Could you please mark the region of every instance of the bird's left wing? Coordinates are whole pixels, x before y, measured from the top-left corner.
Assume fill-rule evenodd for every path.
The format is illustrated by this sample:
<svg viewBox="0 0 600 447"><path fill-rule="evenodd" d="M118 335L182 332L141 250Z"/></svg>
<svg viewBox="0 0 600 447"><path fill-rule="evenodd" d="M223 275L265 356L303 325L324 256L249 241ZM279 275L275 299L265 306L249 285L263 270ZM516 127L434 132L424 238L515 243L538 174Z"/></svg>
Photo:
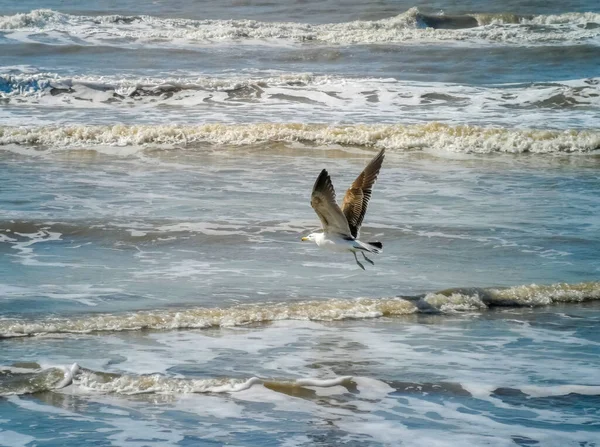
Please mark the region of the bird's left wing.
<svg viewBox="0 0 600 447"><path fill-rule="evenodd" d="M342 209L350 228L352 236L357 238L363 220L371 197L373 186L378 176L385 154L385 149L382 149L370 162L355 180L351 186L347 191L343 200Z"/></svg>
<svg viewBox="0 0 600 447"><path fill-rule="evenodd" d="M311 197L311 205L320 219L325 232L336 232L345 236L351 236L350 229L346 217L335 200L335 191L329 175L327 171L323 168L314 185Z"/></svg>

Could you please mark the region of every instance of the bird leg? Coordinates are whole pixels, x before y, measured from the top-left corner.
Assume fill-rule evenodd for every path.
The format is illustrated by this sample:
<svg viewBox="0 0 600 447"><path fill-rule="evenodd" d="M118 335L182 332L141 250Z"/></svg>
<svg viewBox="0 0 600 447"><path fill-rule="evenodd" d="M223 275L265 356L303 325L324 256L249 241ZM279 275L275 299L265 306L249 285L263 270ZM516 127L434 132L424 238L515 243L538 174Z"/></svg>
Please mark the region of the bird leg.
<svg viewBox="0 0 600 447"><path fill-rule="evenodd" d="M365 270L365 268L358 260L356 254L357 253L353 251L353 252L356 262L361 269Z"/></svg>
<svg viewBox="0 0 600 447"><path fill-rule="evenodd" d="M375 265L373 261L367 257L366 256L364 253L364 252L361 251L361 253L366 261L370 263L371 265Z"/></svg>

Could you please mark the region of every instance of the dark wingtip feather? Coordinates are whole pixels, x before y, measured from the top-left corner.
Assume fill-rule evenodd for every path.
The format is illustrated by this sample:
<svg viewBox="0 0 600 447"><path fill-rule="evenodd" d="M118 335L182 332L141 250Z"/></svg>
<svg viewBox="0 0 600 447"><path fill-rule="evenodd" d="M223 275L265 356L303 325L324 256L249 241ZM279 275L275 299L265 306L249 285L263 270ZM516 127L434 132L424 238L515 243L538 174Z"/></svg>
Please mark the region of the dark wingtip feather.
<svg viewBox="0 0 600 447"><path fill-rule="evenodd" d="M329 177L329 175L326 169L323 169L320 173L315 182L313 188L313 192L315 191L319 191L323 189L323 187L327 185Z"/></svg>
<svg viewBox="0 0 600 447"><path fill-rule="evenodd" d="M373 158L369 164L374 164L378 163L380 164L382 163L384 158L385 158L385 148L382 148L376 156L374 157Z"/></svg>

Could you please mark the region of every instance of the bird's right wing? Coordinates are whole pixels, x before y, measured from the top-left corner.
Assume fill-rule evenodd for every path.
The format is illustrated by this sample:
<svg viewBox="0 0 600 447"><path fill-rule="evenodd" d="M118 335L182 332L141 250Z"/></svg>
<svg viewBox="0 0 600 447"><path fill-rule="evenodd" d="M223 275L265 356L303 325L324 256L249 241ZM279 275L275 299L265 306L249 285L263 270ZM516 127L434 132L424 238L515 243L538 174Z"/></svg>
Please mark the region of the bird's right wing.
<svg viewBox="0 0 600 447"><path fill-rule="evenodd" d="M323 168L314 185L311 197L311 205L320 219L325 232L336 232L345 236L351 236L350 229L346 217L336 202L335 195L335 191L328 172Z"/></svg>

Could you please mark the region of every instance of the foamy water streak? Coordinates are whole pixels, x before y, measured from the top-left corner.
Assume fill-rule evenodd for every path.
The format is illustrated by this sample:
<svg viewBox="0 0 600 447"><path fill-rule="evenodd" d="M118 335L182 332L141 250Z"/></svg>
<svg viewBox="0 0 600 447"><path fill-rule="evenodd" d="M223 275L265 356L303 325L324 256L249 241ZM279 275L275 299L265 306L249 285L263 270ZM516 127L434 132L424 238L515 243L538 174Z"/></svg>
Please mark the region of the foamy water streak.
<svg viewBox="0 0 600 447"><path fill-rule="evenodd" d="M272 391L296 397L304 388L322 388L343 387L337 392L357 392L357 384L361 385L359 393L369 393L369 386L378 389L385 389L389 392L397 391L402 394L446 394L462 396L468 395L485 399L494 394L500 395L522 393L532 398L568 396L572 394L592 396L600 395L600 386L571 384L567 385L546 386L526 385L515 388L495 385L477 385L465 383L420 383L393 381L388 383L370 378L343 376L326 379L311 378L287 379L266 379L257 377L243 378L187 378L173 377L161 374L124 374L91 370L75 363L69 366L50 367L44 368L34 363L28 368L0 367L0 396L24 395L50 391L56 391L69 386L73 388L70 392L82 393L128 395L151 394L174 395L202 393L235 393L247 390L256 385L261 385Z"/></svg>
<svg viewBox="0 0 600 447"><path fill-rule="evenodd" d="M302 143L322 145L345 145L402 151L426 149L470 153L492 153L496 152L517 153L585 153L600 150L600 131L590 130L571 130L563 131L547 130L491 128L463 125L454 126L438 123L411 125L359 125L333 126L314 124L207 124L195 126L181 125L130 125L96 126L77 125L67 126L49 126L29 128L0 126L0 145L11 151L11 145L27 145L55 149L83 148L92 150L94 146L147 146L152 145L176 147L192 146L196 143L237 146L271 142Z"/></svg>
<svg viewBox="0 0 600 447"><path fill-rule="evenodd" d="M307 73L293 74L283 74L261 77L242 76L224 77L193 76L185 77L143 78L126 76L121 77L109 76L80 76L66 77L53 73L20 73L10 69L7 74L0 75L0 98L8 99L17 97L21 100L37 98L44 96L70 96L72 100L91 101L111 103L123 101L127 98L138 101L146 97L167 99L180 92L208 91L213 92L235 92L240 95L242 89L259 90L266 87L293 86L300 87L311 85L328 85L336 82L338 78L331 76L315 76ZM340 78L339 82L347 83L352 80Z"/></svg>
<svg viewBox="0 0 600 447"><path fill-rule="evenodd" d="M462 116L488 116L494 122L510 108L572 111L582 108L587 110L600 106L600 78L578 79L559 82L515 85L467 86L457 84L412 82L393 79L313 75L309 73L268 75L264 76L232 75L216 77L200 76L152 78L142 78L127 76L82 76L64 77L54 73L26 73L7 70L7 74L0 74L0 100L13 106L28 106L35 105L66 108L141 107L146 114L149 109L168 107L178 108L205 107L208 100L211 107L218 105L238 108L245 105L254 108L263 103L269 108L294 105L296 112L305 107L309 121L317 108L322 112L329 109L333 117L349 119L339 110L352 110L354 119L368 118L377 112L377 116L397 120L399 111L418 114L423 106L424 119L444 115L444 109L448 109L448 120L456 120L453 116L459 109Z"/></svg>
<svg viewBox="0 0 600 447"><path fill-rule="evenodd" d="M252 20L199 20L159 18L145 15L135 16L85 16L69 15L46 9L34 10L29 13L6 16L0 16L0 27L9 39L32 41L48 39L54 44L109 44L121 46L140 45L175 45L218 42L305 42L331 44L358 44L450 41L496 43L507 43L521 45L595 41L600 35L600 13L568 13L550 16L524 16L516 14L478 14L458 16L440 16L421 14L416 7L405 12L389 18L373 21L357 21L341 23L319 24L284 22L263 22Z"/></svg>
<svg viewBox="0 0 600 447"><path fill-rule="evenodd" d="M226 308L198 308L175 310L142 311L123 314L105 314L74 318L57 318L28 321L9 319L0 320L0 337L6 338L54 333L83 333L107 331L132 331L144 329L164 330L237 326L286 320L336 321L348 319L364 319L401 316L421 312L449 312L481 310L496 306L542 306L558 303L576 303L600 299L600 282L578 283L580 284L528 285L505 288L475 288L451 289L414 297L370 299L365 298L349 300L334 299L318 301L304 301L292 303L274 303L243 305Z"/></svg>
<svg viewBox="0 0 600 447"><path fill-rule="evenodd" d="M262 384L269 388L284 392L292 393L294 389L307 386L325 388L351 383L352 378L348 376L339 377L324 380L309 378L305 378L294 380L267 380L256 377L245 379L220 378L216 379L184 379L169 377L160 374L142 375L123 375L98 372L82 368L80 373L74 376L72 384L86 390L104 393L131 394L145 394L149 393L168 394L213 393L228 393L244 391L257 384Z"/></svg>
<svg viewBox="0 0 600 447"><path fill-rule="evenodd" d="M97 393L130 395L155 393L160 394L218 393L232 393L246 390L255 385L261 384L268 388L290 393L300 387L313 387L326 388L342 385L350 385L353 377L345 376L328 379L306 378L291 380L264 379L253 377L247 379L221 378L205 378L199 379L171 377L159 374L121 374L96 371L81 367L76 363L68 366L42 368L39 364L32 364L30 368L0 367L0 396L31 394L47 391L55 391L73 385L80 390Z"/></svg>
<svg viewBox="0 0 600 447"><path fill-rule="evenodd" d="M86 390L103 393L112 393L132 395L137 394L157 393L164 394L205 393L213 393L236 392L247 389L262 381L255 377L248 379L231 379L227 378L211 379L178 379L157 374L147 375L125 375L105 373L82 369L80 373L73 378L74 385Z"/></svg>

